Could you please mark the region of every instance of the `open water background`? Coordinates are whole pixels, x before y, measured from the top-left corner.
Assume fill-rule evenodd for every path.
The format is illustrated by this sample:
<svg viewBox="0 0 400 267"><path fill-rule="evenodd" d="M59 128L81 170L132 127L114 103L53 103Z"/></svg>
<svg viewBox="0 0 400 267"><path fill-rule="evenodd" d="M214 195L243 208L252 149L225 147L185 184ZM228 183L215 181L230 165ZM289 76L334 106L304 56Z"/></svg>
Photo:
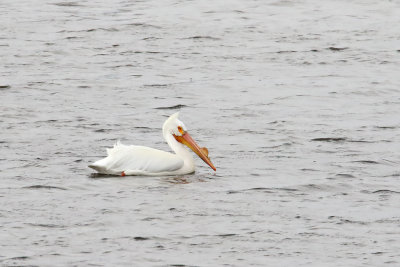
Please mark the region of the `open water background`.
<svg viewBox="0 0 400 267"><path fill-rule="evenodd" d="M400 59L400 2L380 0L322 1L313 0L285 1L274 0L230 1L57 1L0 0L0 266L400 266ZM119 139L126 144L145 145L169 151L162 138L161 127L166 117L177 111L198 143L209 148L210 156L217 168L216 174L199 159L197 174L178 177L136 177L112 178L93 175L87 164L105 156L105 149Z"/></svg>

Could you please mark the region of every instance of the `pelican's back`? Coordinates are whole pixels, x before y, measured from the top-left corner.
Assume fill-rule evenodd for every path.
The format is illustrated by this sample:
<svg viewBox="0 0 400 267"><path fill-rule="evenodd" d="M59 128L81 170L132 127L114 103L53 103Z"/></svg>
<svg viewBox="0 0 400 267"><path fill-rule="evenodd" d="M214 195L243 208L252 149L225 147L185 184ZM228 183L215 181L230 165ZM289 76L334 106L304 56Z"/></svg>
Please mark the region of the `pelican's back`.
<svg viewBox="0 0 400 267"><path fill-rule="evenodd" d="M108 156L88 166L101 173L106 174L114 174L119 175L123 172L136 172L145 175L149 173L158 173L169 172L177 170L183 166L184 162L180 157L174 154L151 148L142 146L135 146L133 145L127 146L117 142L112 149L107 149Z"/></svg>

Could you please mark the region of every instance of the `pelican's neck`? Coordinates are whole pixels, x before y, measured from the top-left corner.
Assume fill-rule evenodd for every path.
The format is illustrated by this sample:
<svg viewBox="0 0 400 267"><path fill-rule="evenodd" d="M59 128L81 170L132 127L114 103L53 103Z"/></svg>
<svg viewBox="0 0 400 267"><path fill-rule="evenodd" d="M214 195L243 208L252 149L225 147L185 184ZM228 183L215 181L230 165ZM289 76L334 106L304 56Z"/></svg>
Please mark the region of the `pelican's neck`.
<svg viewBox="0 0 400 267"><path fill-rule="evenodd" d="M182 144L177 141L172 134L168 133L166 133L165 132L164 137L170 147L174 152L184 160L184 164L188 167L193 168L193 172L194 170L194 160L192 155L188 149Z"/></svg>

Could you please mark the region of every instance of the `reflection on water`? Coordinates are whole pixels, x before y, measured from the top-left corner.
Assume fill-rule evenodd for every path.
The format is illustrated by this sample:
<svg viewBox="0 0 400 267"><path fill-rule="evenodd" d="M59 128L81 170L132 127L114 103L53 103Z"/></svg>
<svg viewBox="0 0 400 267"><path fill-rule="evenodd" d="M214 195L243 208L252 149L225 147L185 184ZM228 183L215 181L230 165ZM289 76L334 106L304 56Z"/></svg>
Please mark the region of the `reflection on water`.
<svg viewBox="0 0 400 267"><path fill-rule="evenodd" d="M184 177L173 177L171 178L167 178L166 181L173 184L187 184L190 182Z"/></svg>

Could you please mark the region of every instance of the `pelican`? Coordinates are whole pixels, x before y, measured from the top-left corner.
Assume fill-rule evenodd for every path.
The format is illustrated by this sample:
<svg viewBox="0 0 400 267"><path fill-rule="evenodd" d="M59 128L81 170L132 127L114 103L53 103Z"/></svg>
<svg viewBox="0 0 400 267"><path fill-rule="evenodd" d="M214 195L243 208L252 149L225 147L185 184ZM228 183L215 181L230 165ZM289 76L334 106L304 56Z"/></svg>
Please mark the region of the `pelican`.
<svg viewBox="0 0 400 267"><path fill-rule="evenodd" d="M164 138L175 154L143 146L129 145L131 146L124 145L118 142L111 149L107 149L107 157L92 163L89 167L102 174L117 175L123 176L128 175L160 176L173 175L181 175L195 172L195 167L194 160L191 153L185 146L189 148L194 152L207 164L216 172L216 169L208 156L208 152L207 148L200 148L188 133L185 125L178 119L179 111L169 117L164 123L162 129Z"/></svg>

